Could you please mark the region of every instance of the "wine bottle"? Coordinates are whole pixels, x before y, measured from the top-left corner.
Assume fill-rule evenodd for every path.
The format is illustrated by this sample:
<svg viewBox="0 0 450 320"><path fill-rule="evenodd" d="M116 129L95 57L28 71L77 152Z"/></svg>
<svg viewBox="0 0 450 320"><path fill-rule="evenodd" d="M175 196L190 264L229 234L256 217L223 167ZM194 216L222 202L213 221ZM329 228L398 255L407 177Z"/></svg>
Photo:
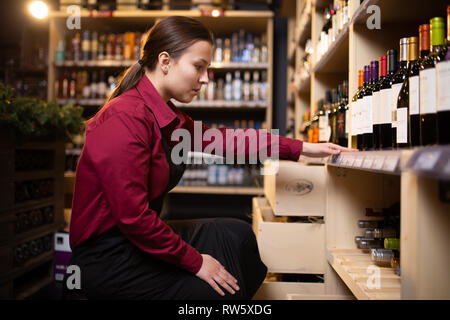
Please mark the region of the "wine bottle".
<svg viewBox="0 0 450 320"><path fill-rule="evenodd" d="M358 121L359 101L358 97L363 87L363 70L358 70L358 88L354 95L352 99L351 106L351 135L357 138L359 131ZM359 145L357 140L357 147L359 150Z"/></svg>
<svg viewBox="0 0 450 320"><path fill-rule="evenodd" d="M384 248L387 249L396 250L400 250L400 239L396 238L385 238L384 241Z"/></svg>
<svg viewBox="0 0 450 320"><path fill-rule="evenodd" d="M428 56L430 52L430 24L424 24L419 26L419 45L420 55L418 60L413 68L411 69L409 77L409 88L410 86L409 94L410 128L411 146L419 146L421 142L420 141L420 85L419 76L420 66L422 63Z"/></svg>
<svg viewBox="0 0 450 320"><path fill-rule="evenodd" d="M406 76L399 94L397 105L397 144L399 148L406 148L411 146L410 106L410 102L409 97L410 89L409 85L410 81L409 77L414 73L413 69L415 69L417 73L418 51L418 37L409 37L407 43L407 54L408 66Z"/></svg>
<svg viewBox="0 0 450 320"><path fill-rule="evenodd" d="M421 145L432 145L437 142L436 117L436 69L435 67L437 63L445 58L446 53L446 49L444 37L444 20L440 17L436 17L430 20L431 52L427 58L423 61L420 67L420 117Z"/></svg>
<svg viewBox="0 0 450 320"><path fill-rule="evenodd" d="M337 144L336 125L337 127L337 115L339 104L339 94L340 86L339 84L338 89L333 89L332 92L332 103L329 114L329 126L331 130L330 142Z"/></svg>
<svg viewBox="0 0 450 320"><path fill-rule="evenodd" d="M379 248L375 249L371 249L371 257L372 261L383 264L390 265L391 263L391 259L397 256L398 258L398 251L396 251L389 249L384 249Z"/></svg>
<svg viewBox="0 0 450 320"><path fill-rule="evenodd" d="M366 115L364 101L365 92L369 84L370 74L369 75L370 66L364 66L363 75L363 85L362 89L358 95L359 107L357 115L358 128L358 134L357 139L358 149L366 150L363 138L365 131L366 127L366 121L365 123Z"/></svg>
<svg viewBox="0 0 450 320"><path fill-rule="evenodd" d="M370 82L367 90L366 91L366 105L367 119L366 132L364 137L365 141L365 145L367 150L373 150L374 145L373 142L373 91L375 86L378 81L378 71L379 67L378 65L378 61L372 61L370 67Z"/></svg>
<svg viewBox="0 0 450 320"><path fill-rule="evenodd" d="M393 77L392 84L392 99L393 97L392 104L392 148L395 149L397 148L397 106L400 92L407 73L407 44L408 38L400 38L400 51L398 69Z"/></svg>
<svg viewBox="0 0 450 320"><path fill-rule="evenodd" d="M380 149L392 149L392 93L392 83L393 77L396 72L397 66L397 50L392 49L387 52L387 73L382 82L380 86L381 98L382 117L381 121L380 130Z"/></svg>
<svg viewBox="0 0 450 320"><path fill-rule="evenodd" d="M448 47L450 44L450 5L447 5L447 52L445 58L436 65L436 71L437 75L436 79L437 91L437 130L438 128L437 136L439 144L450 144L450 130L449 126L450 122L450 51Z"/></svg>
<svg viewBox="0 0 450 320"><path fill-rule="evenodd" d="M339 107L338 105L337 121L336 125L337 125L336 131L337 137L337 143L342 146L348 147L348 137L349 131L348 133L349 122L348 118L349 116L348 93L348 82L346 79L341 86L341 92L342 98L341 96Z"/></svg>
<svg viewBox="0 0 450 320"><path fill-rule="evenodd" d="M372 103L373 113L373 143L375 151L380 149L381 120L382 118L381 92L380 89L381 85L386 75L387 69L386 64L387 56L381 56L379 63L379 78L376 83L373 87L373 99Z"/></svg>

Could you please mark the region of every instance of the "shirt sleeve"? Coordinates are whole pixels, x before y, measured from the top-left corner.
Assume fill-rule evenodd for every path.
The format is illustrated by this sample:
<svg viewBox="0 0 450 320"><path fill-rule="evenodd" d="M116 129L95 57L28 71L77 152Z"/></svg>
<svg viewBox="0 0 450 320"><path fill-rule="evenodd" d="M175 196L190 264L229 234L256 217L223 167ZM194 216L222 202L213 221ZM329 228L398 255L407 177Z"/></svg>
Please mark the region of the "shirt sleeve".
<svg viewBox="0 0 450 320"><path fill-rule="evenodd" d="M232 152L235 158L241 155L248 159L252 154L260 161L262 154L268 157L277 158L284 160L298 161L303 147L303 141L269 133L265 130L245 129L240 129L234 130L226 127L218 128L222 138L222 146L223 154L220 156L225 156L228 152ZM196 128L197 124L186 114L179 110L185 121L183 127L190 132L192 139L192 143L191 150L198 151L203 151L209 144L214 142L215 139L201 139L202 143L198 146L195 145L196 135L200 128ZM206 131L212 129L203 123L201 125L201 132L202 138ZM262 148L266 150L266 154L261 152Z"/></svg>
<svg viewBox="0 0 450 320"><path fill-rule="evenodd" d="M149 166L151 154L151 127L143 119L123 112L112 116L89 133L86 138L86 146L85 150L89 150L88 155L98 176L107 201L110 206L112 214L119 228L129 240L142 250L162 260L180 267L194 274L200 270L203 260L201 254L188 244L158 217L155 211L150 209L148 200L149 176ZM158 183L156 180L149 183Z"/></svg>

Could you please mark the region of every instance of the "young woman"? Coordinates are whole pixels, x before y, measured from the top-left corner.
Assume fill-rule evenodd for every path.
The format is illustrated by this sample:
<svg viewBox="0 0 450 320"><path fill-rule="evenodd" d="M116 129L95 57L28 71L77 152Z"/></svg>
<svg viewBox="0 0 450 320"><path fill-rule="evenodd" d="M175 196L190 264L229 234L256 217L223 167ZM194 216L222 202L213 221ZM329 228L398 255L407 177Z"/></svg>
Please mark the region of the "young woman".
<svg viewBox="0 0 450 320"><path fill-rule="evenodd" d="M127 70L107 103L87 124L85 145L77 167L70 231L70 242L73 254L71 264L80 266L82 289L88 299L102 298L125 299L251 299L266 276L267 269L260 258L256 241L250 225L238 219L225 218L164 222L159 218L163 196L178 184L185 166L175 164L169 153L176 143L171 138L175 129L184 128L194 136L194 121L174 106L169 99L188 103L197 95L202 85L208 82L207 70L213 54L213 35L202 23L190 18L173 16L163 19L151 28L141 50L141 59ZM311 156L325 156L348 149L332 144L310 144L279 136L279 158L297 161L301 153ZM261 149L265 143L259 138L246 143L242 131L236 138L245 144L245 155L249 156L249 145L254 144ZM221 129L224 149L230 148L225 138L225 129ZM210 141L201 143L204 149ZM235 157L240 148L234 148ZM209 128L202 125L202 132ZM270 141L267 146L270 151Z"/></svg>

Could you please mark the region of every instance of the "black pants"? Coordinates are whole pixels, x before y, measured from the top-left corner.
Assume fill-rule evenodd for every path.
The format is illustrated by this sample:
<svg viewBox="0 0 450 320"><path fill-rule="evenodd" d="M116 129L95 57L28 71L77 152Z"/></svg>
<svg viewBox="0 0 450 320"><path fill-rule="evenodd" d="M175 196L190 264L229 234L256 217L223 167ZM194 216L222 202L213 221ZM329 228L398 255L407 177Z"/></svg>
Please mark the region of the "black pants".
<svg viewBox="0 0 450 320"><path fill-rule="evenodd" d="M208 254L216 259L237 279L240 290L233 295L224 290L225 296L220 296L208 283L188 272L154 257L135 246L122 234L118 228L114 228L94 239L90 240L74 249L71 264L79 265L81 272L81 284L83 293L87 299L156 299L160 300L179 299L183 300L190 299L251 299L265 278L267 269L260 258L255 236L249 224L241 220L230 218L214 218L210 219L202 219L171 221L165 222L188 243L203 254Z"/></svg>

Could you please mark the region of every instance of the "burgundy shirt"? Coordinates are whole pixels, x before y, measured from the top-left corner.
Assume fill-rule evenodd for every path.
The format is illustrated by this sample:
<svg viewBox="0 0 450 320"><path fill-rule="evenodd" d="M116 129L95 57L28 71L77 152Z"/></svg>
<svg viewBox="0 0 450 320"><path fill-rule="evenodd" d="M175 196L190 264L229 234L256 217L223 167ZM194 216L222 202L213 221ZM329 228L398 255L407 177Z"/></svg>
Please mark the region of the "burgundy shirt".
<svg viewBox="0 0 450 320"><path fill-rule="evenodd" d="M115 226L136 246L148 253L195 274L199 271L202 264L202 255L188 244L158 217L158 213L149 208L149 203L165 191L169 178L169 166L161 140L161 134L157 122L170 140L172 131L178 128L185 128L194 136L194 121L171 103L165 103L148 78L144 76L135 88L131 89L108 102L86 125L86 140L77 167L70 228L70 246L74 248L89 238L96 236ZM279 158L298 161L302 148L302 141L279 136ZM259 149L261 140L253 141L244 138L240 143L245 143L245 152L248 153L250 143L256 143ZM225 128L221 128L224 146L226 149ZM201 147L205 148L212 141L204 141ZM202 125L203 132L209 127ZM234 151L236 156L238 150L237 145ZM237 140L244 134L242 130ZM177 141L168 144L173 146Z"/></svg>

